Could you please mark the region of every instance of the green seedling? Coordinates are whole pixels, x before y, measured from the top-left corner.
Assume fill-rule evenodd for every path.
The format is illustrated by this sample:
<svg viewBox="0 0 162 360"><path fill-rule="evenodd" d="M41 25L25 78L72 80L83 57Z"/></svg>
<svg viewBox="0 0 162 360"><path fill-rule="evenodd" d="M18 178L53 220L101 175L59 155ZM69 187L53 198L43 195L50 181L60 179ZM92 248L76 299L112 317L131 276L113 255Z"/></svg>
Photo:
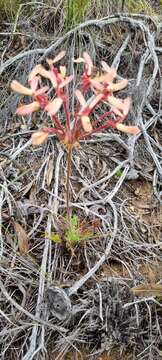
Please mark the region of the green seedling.
<svg viewBox="0 0 162 360"><path fill-rule="evenodd" d="M83 224L81 224L77 215L73 215L70 219L69 227L70 228L65 231L65 239L68 245L76 245L83 241L89 240L93 235L92 231L84 228Z"/></svg>
<svg viewBox="0 0 162 360"><path fill-rule="evenodd" d="M61 223L61 225L64 224L61 229L59 233L52 232L51 234L45 234L49 239L55 243L65 243L67 247L71 249L72 248L80 244L93 238L96 232L96 229L97 225L91 224L89 226L85 226L85 222L80 220L78 216L75 213L74 215L69 218L71 219L64 218Z"/></svg>
<svg viewBox="0 0 162 360"><path fill-rule="evenodd" d="M122 176L123 172L123 170L119 169L115 174L116 177L119 178Z"/></svg>

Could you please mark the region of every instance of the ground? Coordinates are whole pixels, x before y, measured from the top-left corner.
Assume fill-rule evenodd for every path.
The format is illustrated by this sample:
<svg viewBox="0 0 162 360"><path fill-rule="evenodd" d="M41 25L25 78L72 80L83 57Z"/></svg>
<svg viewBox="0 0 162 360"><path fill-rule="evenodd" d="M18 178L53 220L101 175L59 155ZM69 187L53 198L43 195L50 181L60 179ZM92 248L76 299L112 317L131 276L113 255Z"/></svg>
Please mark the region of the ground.
<svg viewBox="0 0 162 360"><path fill-rule="evenodd" d="M45 360L92 359L97 360L160 359L162 355L162 318L161 297L162 289L158 287L158 294L149 289L161 284L162 270L162 130L161 103L161 82L162 54L160 2L149 2L150 7L138 14L128 13L115 14L115 10L105 1L104 7L95 8L88 13L88 17L95 20L84 19L82 24L65 29L65 15L59 1L54 11L51 5L40 3L28 13L22 9L18 17L9 23L4 14L1 24L1 42L0 89L1 93L0 124L0 254L0 343L2 359ZM67 153L55 136L51 136L46 144L33 148L31 144L31 135L42 126L44 116L22 117L15 115L16 108L24 100L10 90L11 80L16 79L25 84L29 72L36 63L45 64L45 58L55 56L62 48L66 50L65 62L69 73L74 71L77 78L78 74L70 60L85 51L90 53L98 70L101 59L117 67L119 76L129 79L129 86L121 92L120 97L132 96L132 104L127 123L140 126L140 133L135 136L129 136L110 129L81 141L80 146L73 151L72 164L72 171L70 179L72 213L79 218L84 227L92 232L90 238L84 238L75 246L68 246L65 240L56 242L56 236L66 217L66 175ZM145 288L137 296L136 289L141 283ZM72 291L76 285L78 291ZM112 13L105 13L105 8Z"/></svg>

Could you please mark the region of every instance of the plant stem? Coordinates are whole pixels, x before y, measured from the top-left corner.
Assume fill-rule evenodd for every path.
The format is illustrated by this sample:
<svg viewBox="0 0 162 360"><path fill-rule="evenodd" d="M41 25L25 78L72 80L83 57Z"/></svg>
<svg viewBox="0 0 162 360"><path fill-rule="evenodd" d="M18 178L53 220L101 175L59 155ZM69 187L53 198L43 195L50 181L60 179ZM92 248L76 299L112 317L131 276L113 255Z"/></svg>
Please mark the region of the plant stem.
<svg viewBox="0 0 162 360"><path fill-rule="evenodd" d="M64 130L63 126L62 126L60 121L58 117L55 115L53 115L52 118L53 122L56 127L57 128L62 131L63 135L64 134Z"/></svg>
<svg viewBox="0 0 162 360"><path fill-rule="evenodd" d="M63 102L64 109L66 120L66 126L67 130L70 130L70 115L69 106L68 97L66 97L66 98Z"/></svg>
<svg viewBox="0 0 162 360"><path fill-rule="evenodd" d="M67 214L68 220L70 220L71 212L69 204L70 202L70 181L71 171L72 155L72 147L71 145L68 149L67 160L67 168L66 185L66 200Z"/></svg>

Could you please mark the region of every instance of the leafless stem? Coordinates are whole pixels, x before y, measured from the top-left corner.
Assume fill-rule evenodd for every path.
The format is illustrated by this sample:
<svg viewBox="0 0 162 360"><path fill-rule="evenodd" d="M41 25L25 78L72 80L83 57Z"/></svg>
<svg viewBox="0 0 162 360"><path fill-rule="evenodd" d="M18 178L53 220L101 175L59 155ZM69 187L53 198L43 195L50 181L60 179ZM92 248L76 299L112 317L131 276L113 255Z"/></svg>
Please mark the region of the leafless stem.
<svg viewBox="0 0 162 360"><path fill-rule="evenodd" d="M70 218L71 213L70 208L70 181L71 171L72 155L72 148L71 146L68 150L67 159L67 169L66 186L66 198L67 214L69 220Z"/></svg>

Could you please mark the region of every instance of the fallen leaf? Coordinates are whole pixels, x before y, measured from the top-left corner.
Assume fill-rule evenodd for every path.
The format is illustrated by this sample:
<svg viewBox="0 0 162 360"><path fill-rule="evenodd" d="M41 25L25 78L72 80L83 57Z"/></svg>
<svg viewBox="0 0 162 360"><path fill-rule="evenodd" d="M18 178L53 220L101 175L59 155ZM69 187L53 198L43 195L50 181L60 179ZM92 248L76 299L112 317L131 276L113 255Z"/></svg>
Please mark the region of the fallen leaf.
<svg viewBox="0 0 162 360"><path fill-rule="evenodd" d="M33 184L30 190L29 195L29 199L31 203L37 204L37 195L36 197L37 192L37 188L36 184L33 183Z"/></svg>
<svg viewBox="0 0 162 360"><path fill-rule="evenodd" d="M26 232L23 228L18 222L14 221L13 222L14 229L15 231L17 236L18 242L18 246L21 254L22 253L27 253L29 249L28 237Z"/></svg>
<svg viewBox="0 0 162 360"><path fill-rule="evenodd" d="M29 182L25 187L24 191L22 193L22 197L24 197L31 189L33 185L34 180L33 182L33 180Z"/></svg>
<svg viewBox="0 0 162 360"><path fill-rule="evenodd" d="M152 296L157 297L162 297L162 284L141 284L139 285L134 287L130 289L133 294L137 296L148 297Z"/></svg>

